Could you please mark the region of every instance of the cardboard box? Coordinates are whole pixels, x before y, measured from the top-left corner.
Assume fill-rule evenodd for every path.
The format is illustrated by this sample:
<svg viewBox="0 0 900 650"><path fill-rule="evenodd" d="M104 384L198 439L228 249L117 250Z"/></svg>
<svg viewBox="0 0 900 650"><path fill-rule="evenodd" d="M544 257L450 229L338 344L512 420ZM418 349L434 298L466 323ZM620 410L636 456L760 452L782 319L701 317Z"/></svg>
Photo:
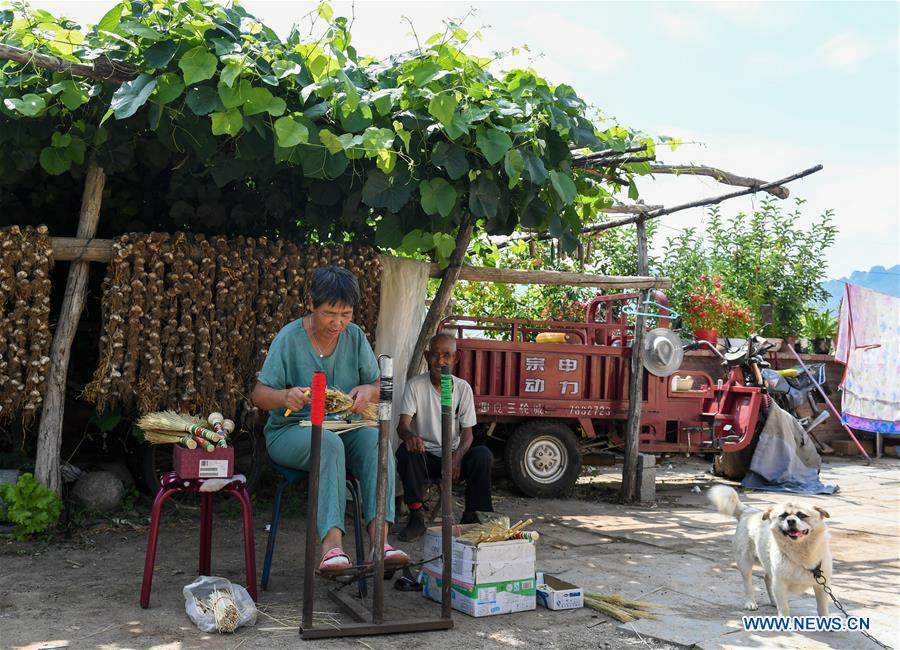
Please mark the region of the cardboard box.
<svg viewBox="0 0 900 650"><path fill-rule="evenodd" d="M553 576L539 572L536 576L537 585L536 590L537 602L544 607L551 610L578 609L584 607L583 592L582 588Z"/></svg>
<svg viewBox="0 0 900 650"><path fill-rule="evenodd" d="M451 604L454 609L476 617L532 610L536 609L535 580L535 545L527 540L513 540L475 545L454 537L452 547L452 566ZM428 563L422 568L423 596L441 603L442 561L438 559ZM427 530L424 542L424 558L434 558L441 555L441 527L434 527ZM454 533L459 534L474 526L454 526Z"/></svg>
<svg viewBox="0 0 900 650"><path fill-rule="evenodd" d="M176 444L174 455L174 468L178 477L186 479L209 478L231 478L234 473L234 447L216 447L211 453L199 448L191 450Z"/></svg>

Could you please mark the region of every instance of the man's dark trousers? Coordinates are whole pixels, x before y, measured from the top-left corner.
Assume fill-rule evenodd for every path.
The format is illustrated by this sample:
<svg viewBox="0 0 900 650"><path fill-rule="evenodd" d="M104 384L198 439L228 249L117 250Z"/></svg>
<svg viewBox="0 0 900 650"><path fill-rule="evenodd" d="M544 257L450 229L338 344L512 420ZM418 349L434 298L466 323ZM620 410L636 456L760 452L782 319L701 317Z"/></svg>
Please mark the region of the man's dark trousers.
<svg viewBox="0 0 900 650"><path fill-rule="evenodd" d="M465 499L465 512L492 512L491 487L491 475L493 456L490 450L484 445L470 447L461 462L460 479L466 482ZM409 453L403 442L396 452L397 466L404 488L404 501L408 504L423 501L425 481L441 479L441 457L427 453Z"/></svg>

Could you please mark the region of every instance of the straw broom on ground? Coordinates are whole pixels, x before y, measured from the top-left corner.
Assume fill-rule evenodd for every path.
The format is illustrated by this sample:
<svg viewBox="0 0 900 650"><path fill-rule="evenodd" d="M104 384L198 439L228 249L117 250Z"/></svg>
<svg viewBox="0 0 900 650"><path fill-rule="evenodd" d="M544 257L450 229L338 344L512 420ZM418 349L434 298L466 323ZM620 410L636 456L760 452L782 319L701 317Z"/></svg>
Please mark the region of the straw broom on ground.
<svg viewBox="0 0 900 650"><path fill-rule="evenodd" d="M622 622L630 622L640 618L657 619L656 615L651 609L659 607L659 605L645 601L627 599L617 594L607 596L598 593L584 592L584 605L588 607Z"/></svg>

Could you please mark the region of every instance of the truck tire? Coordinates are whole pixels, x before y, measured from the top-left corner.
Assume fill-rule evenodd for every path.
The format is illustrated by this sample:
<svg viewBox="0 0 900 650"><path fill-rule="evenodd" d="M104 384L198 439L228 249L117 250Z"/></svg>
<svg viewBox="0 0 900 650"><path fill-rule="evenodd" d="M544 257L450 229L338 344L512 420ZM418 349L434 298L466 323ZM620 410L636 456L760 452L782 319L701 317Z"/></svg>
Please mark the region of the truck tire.
<svg viewBox="0 0 900 650"><path fill-rule="evenodd" d="M559 421L544 419L524 422L515 430L506 443L504 457L508 475L516 486L527 496L549 498L562 496L571 492L580 473L581 459L576 436L569 426Z"/></svg>
<svg viewBox="0 0 900 650"><path fill-rule="evenodd" d="M750 444L740 451L734 452L716 454L713 459L713 465L712 470L714 475L735 481L741 481L749 470L750 465L759 440L759 435L762 429L762 422L758 422L756 434Z"/></svg>

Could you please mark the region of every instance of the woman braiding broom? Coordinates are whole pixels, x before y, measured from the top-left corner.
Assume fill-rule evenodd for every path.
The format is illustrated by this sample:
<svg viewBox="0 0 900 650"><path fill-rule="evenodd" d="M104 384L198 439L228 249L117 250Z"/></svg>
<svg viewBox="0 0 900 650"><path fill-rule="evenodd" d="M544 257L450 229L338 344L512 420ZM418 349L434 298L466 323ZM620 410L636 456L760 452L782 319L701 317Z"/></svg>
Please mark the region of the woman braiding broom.
<svg viewBox="0 0 900 650"><path fill-rule="evenodd" d="M324 371L328 385L344 391L354 400L351 412L362 413L369 404L377 401L379 369L375 355L362 330L350 321L360 301L360 290L356 277L346 269L334 266L317 268L313 275L310 290L311 312L282 328L273 340L251 396L255 406L270 412L265 429L268 454L279 465L302 470L309 468L311 430L299 422L309 419L310 388L314 371ZM364 515L370 539L370 548L375 549L374 528L379 431L374 427L362 427L340 434L323 429L317 525L322 547L322 559L318 569L324 574L341 572L353 566L342 546L345 516L347 467L360 482ZM386 522L394 522L394 462L388 454ZM388 545L386 539L388 526L384 526L385 565L404 565L410 560L405 553Z"/></svg>

